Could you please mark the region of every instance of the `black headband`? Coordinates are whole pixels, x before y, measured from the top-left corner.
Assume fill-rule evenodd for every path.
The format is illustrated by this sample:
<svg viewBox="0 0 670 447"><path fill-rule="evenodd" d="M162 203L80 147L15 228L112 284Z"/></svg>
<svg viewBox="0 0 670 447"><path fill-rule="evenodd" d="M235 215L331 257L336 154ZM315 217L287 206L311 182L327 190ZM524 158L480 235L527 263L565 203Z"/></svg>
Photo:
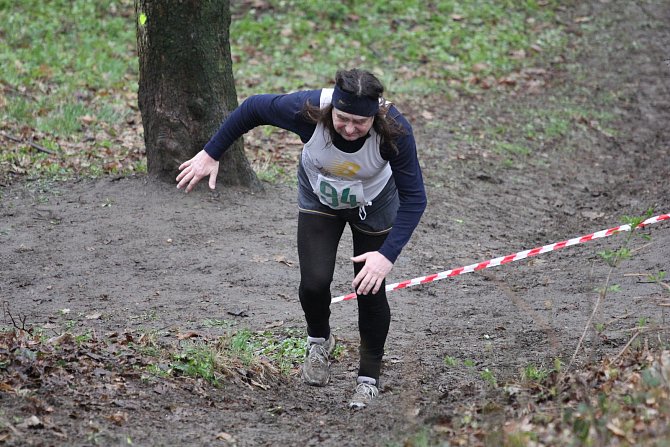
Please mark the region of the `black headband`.
<svg viewBox="0 0 670 447"><path fill-rule="evenodd" d="M333 107L344 112L359 116L371 117L376 115L379 109L379 100L364 96L357 96L354 94L346 92L336 85L332 97L332 103Z"/></svg>

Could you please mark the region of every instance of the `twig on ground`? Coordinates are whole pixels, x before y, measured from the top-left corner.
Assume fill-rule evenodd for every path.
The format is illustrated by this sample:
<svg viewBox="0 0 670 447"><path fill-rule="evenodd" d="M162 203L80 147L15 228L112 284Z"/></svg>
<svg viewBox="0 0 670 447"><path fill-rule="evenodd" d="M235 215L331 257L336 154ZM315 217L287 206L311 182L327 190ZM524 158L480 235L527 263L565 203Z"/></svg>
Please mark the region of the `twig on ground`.
<svg viewBox="0 0 670 447"><path fill-rule="evenodd" d="M581 348L586 335L591 326L598 309L606 294L607 288L609 285L610 280L614 267L610 267L610 269L607 275L604 286L602 290L598 295L594 308L585 326L574 353L567 367L564 372L568 371L574 363L579 352Z"/></svg>
<svg viewBox="0 0 670 447"><path fill-rule="evenodd" d="M653 327L649 327L645 326L645 327L626 329L623 331L633 331L634 333L628 342L619 353L613 360L615 363L626 351L637 337L640 335L648 333L665 331L666 330L670 330L670 326Z"/></svg>
<svg viewBox="0 0 670 447"><path fill-rule="evenodd" d="M617 321L620 320L628 318L630 315L627 310L626 313L623 315L614 317L608 321L605 325L606 326L608 326Z"/></svg>
<svg viewBox="0 0 670 447"><path fill-rule="evenodd" d="M651 279L647 281L639 281L639 283L650 284L654 284L654 283L658 284L662 287L663 287L669 291L670 291L670 284L667 283L659 280L655 280ZM649 274L643 273L627 273L622 276L627 277L640 277L651 278Z"/></svg>
<svg viewBox="0 0 670 447"><path fill-rule="evenodd" d="M30 333L32 332L28 329L26 329L25 323L27 319L27 315L21 316L19 314L18 318L21 324L20 327L12 314L9 309L9 301L3 301L3 312L10 320L14 328L23 331Z"/></svg>
<svg viewBox="0 0 670 447"><path fill-rule="evenodd" d="M638 247L634 248L630 250L630 253L633 254L646 248L652 245L652 243L650 242Z"/></svg>
<svg viewBox="0 0 670 447"><path fill-rule="evenodd" d="M30 140L27 144L38 151L52 155L57 155L56 153L37 144ZM23 143L23 140L19 138L14 137L3 132L2 135L6 138L12 141L19 143Z"/></svg>
<svg viewBox="0 0 670 447"><path fill-rule="evenodd" d="M9 428L17 438L21 438L24 436L23 435L20 431L16 429L16 427L7 420L4 418L0 418L0 426L4 426Z"/></svg>
<svg viewBox="0 0 670 447"><path fill-rule="evenodd" d="M623 355L633 342L638 336L642 332L641 329L637 329L635 333L631 336L630 340L627 343L619 353L613 360L613 362L615 362Z"/></svg>
<svg viewBox="0 0 670 447"><path fill-rule="evenodd" d="M626 329L623 329L620 331L625 332L634 332L638 331L641 333L647 333L661 331L666 330L670 330L670 326L663 326L655 327L644 326L640 327Z"/></svg>

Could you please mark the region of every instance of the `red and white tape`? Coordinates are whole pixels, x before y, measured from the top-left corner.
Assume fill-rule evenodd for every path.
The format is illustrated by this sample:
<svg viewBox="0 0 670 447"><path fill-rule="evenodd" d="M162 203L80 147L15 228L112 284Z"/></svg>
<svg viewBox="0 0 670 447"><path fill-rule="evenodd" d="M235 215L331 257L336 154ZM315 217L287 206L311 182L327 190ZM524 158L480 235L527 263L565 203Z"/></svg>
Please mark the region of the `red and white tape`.
<svg viewBox="0 0 670 447"><path fill-rule="evenodd" d="M387 292L417 285L424 284L455 276L505 264L559 249L570 246L582 243L595 239L607 237L617 233L631 230L631 226L627 224L616 227L600 231L583 236L523 251L505 256L492 259L478 263L404 281L387 285L385 289ZM670 214L663 214L645 220L635 228L641 228L661 221L670 220ZM354 293L337 297L331 299L331 303L356 299L357 295Z"/></svg>

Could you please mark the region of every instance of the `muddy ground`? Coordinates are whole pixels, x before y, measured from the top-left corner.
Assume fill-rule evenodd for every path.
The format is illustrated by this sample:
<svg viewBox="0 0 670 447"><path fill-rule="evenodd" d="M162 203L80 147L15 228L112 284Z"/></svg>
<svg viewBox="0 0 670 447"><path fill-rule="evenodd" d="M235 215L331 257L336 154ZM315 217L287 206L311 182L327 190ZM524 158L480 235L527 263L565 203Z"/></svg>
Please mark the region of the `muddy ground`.
<svg viewBox="0 0 670 447"><path fill-rule="evenodd" d="M608 271L596 252L618 248L626 236L618 235L480 272L391 293L392 322L383 374L383 394L373 407L356 413L345 408L355 380L357 335L355 302L333 304L333 329L347 350L333 366L333 382L325 388L304 387L296 374L266 382L267 390L233 377L222 388L187 379L143 380L124 357L111 348L107 357L91 353L87 361L98 362L85 379L61 376L44 380L28 395L6 387L0 390L1 443L8 445L333 445L398 445L427 429L433 440L480 445L523 405L507 406L501 384L517 381L527 364L552 368L555 357L570 361ZM532 88L511 88L452 99L436 98L428 120L420 103L406 106L408 116L412 116L430 203L422 222L391 273L390 282L417 277L617 226L624 215L637 216L654 206L655 215L669 212L670 136L670 69L663 60L670 58L670 8L663 2L593 1L564 11L563 19L581 46L529 73ZM164 342L177 344L179 335L192 331L212 340L226 328L204 323L216 319L238 328L302 328L304 324L297 294L296 210L293 185L267 184L263 193L221 189L214 195L202 188L188 195L142 176L55 184L45 190L38 181L19 182L3 188L0 210L0 295L10 313L55 334L68 330L114 340L129 334L157 333ZM629 274L667 271L670 252L670 225L664 221L643 231L652 239L633 238L634 256L611 277L621 292L609 294L595 320L608 325L602 337L588 336L573 368L622 349L629 339L629 329L641 324L664 324L663 289ZM508 164L479 137L490 123L510 124L554 97L611 113L608 124L575 118L568 134L535 147L537 158L516 157ZM350 292L350 235L344 234L333 289L334 296ZM470 411L484 429L458 439L451 437ZM468 128L476 142L453 143L454 129ZM67 361L86 357L86 351L63 354ZM445 365L446 355L459 360L461 367ZM486 380L486 368L498 380L498 388ZM35 414L40 424L24 422ZM3 326L13 325L5 311ZM461 366L470 358L474 367Z"/></svg>

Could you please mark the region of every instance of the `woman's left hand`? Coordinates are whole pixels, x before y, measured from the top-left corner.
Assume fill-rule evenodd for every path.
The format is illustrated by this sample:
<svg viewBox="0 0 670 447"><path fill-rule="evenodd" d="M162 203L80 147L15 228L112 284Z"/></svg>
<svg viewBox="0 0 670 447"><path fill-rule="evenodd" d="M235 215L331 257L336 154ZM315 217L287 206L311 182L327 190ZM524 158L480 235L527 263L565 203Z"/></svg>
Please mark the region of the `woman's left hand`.
<svg viewBox="0 0 670 447"><path fill-rule="evenodd" d="M378 292L384 279L393 267L393 263L377 251L365 253L350 259L355 263L365 262L366 263L353 280L352 285L358 295L367 295L371 290L373 294Z"/></svg>

